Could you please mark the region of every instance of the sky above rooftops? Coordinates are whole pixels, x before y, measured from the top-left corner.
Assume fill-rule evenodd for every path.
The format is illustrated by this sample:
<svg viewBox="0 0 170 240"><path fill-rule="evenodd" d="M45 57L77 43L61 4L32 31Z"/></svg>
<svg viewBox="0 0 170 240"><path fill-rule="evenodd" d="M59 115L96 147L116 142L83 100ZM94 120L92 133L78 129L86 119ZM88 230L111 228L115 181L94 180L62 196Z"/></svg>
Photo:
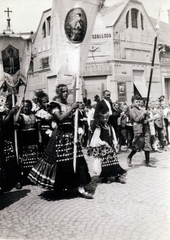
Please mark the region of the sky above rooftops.
<svg viewBox="0 0 170 240"><path fill-rule="evenodd" d="M9 8L12 12L11 14L10 12L11 24L11 29L15 32L24 32L31 31L35 32L36 31L42 15L42 12L52 7L52 0L0 0L0 33L2 33L7 27L7 13L3 12ZM167 10L170 9L170 0L138 0L142 3L146 10L149 16L156 18L158 18L158 11L161 6L162 12L161 10L160 20L168 23L168 15ZM106 6L111 6L117 3L123 1L121 0L106 0L105 3Z"/></svg>

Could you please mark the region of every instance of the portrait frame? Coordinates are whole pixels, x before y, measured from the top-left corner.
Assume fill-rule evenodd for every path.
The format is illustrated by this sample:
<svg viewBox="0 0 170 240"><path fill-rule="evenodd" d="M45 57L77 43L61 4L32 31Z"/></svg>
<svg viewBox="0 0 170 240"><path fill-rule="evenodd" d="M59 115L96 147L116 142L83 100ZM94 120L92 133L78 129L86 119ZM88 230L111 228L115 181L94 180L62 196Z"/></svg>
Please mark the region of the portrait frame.
<svg viewBox="0 0 170 240"><path fill-rule="evenodd" d="M79 44L79 43L83 42L84 39L86 34L87 28L87 18L85 13L83 9L81 8L73 8L68 12L66 16L65 21L64 27L66 36L67 36L68 40L75 44Z"/></svg>
<svg viewBox="0 0 170 240"><path fill-rule="evenodd" d="M2 55L2 59L4 72L8 74L13 75L19 70L20 70L19 52L19 50L11 45L8 46L8 47L4 49L1 53Z"/></svg>

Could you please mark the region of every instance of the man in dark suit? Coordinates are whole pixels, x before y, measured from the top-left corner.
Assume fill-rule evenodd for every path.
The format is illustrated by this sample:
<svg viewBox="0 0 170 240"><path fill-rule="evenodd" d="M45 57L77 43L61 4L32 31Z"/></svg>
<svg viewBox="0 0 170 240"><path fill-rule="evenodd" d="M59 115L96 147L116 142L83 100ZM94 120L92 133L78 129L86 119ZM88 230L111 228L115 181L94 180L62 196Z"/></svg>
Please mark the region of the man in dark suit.
<svg viewBox="0 0 170 240"><path fill-rule="evenodd" d="M109 122L113 127L113 121L114 123L113 118L114 118L113 115L113 110L114 112L112 105L112 103L110 97L111 95L109 90L104 90L103 93L103 99L98 102L97 103L94 115L94 123L92 129L93 132L95 128L98 123L98 113L104 110L109 112Z"/></svg>

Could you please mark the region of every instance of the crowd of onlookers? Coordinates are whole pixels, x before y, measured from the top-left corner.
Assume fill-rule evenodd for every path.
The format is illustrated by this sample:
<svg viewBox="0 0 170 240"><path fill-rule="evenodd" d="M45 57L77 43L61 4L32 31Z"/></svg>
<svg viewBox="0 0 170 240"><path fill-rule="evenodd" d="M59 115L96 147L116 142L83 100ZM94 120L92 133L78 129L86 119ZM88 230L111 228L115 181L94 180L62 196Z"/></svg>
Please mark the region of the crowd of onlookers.
<svg viewBox="0 0 170 240"><path fill-rule="evenodd" d="M30 100L24 100L21 106L16 106L17 100L16 96L11 95L7 95L5 105L0 106L0 150L1 178L5 178L5 174L9 171L5 171L2 167L4 160L8 169L8 164L13 164L13 169L16 170L9 174L11 178L15 179L17 188L21 188L21 181L28 183L27 175L32 167L44 153L44 151L47 145L52 132L56 125L57 124L53 121L53 117L49 110L49 100L48 95L41 90L34 92L34 97ZM133 126L133 122L131 119L131 110L133 107L133 102L130 106L125 102L112 102L110 98L110 92L105 90L101 99L97 94L93 100L84 98L79 104L78 113L78 137L82 147L88 148L94 131L98 123L98 113L104 109L109 112L109 122L114 128L117 140L115 147L117 153L127 149L131 149L134 136ZM166 150L170 145L170 102L167 102L163 95L161 97L154 101L149 102L148 110L150 119L149 124L151 136L150 139L152 146L152 150L160 152ZM139 108L145 109L145 99L140 98ZM15 165L13 159L17 160ZM15 171L16 176L12 176ZM6 188L10 188L9 184ZM58 101L55 98L53 101ZM50 106L53 104L51 101Z"/></svg>
<svg viewBox="0 0 170 240"><path fill-rule="evenodd" d="M161 150L165 150L165 152L170 145L170 102L166 102L165 97L161 97L156 100L149 102L148 111L151 119L153 119L149 122L151 137L151 142L153 151L161 152ZM133 104L129 105L125 102L117 101L113 103L111 101L112 109L111 109L112 113L111 123L115 130L118 142L118 147L117 151L120 152L122 148L127 150L127 149L131 148L133 140L134 133L133 132L133 124L130 113L132 108L133 108ZM96 100L96 95L92 103L88 100L84 99L84 103L81 103L81 113L79 116L79 127L81 128L80 135L82 134L81 139L83 147L86 147L90 141L91 132L93 132L92 127L94 120L95 110L97 103L100 99ZM145 109L145 99L139 97L139 105L141 109Z"/></svg>

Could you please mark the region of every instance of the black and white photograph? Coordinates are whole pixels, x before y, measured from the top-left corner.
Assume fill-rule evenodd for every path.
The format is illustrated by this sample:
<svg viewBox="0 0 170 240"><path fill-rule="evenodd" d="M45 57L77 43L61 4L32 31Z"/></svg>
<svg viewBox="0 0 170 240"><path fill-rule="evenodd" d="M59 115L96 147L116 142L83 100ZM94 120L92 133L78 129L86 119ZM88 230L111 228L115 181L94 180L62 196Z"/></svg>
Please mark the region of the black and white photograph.
<svg viewBox="0 0 170 240"><path fill-rule="evenodd" d="M25 0L0 0L0 240L170 240L170 99L170 0Z"/></svg>

